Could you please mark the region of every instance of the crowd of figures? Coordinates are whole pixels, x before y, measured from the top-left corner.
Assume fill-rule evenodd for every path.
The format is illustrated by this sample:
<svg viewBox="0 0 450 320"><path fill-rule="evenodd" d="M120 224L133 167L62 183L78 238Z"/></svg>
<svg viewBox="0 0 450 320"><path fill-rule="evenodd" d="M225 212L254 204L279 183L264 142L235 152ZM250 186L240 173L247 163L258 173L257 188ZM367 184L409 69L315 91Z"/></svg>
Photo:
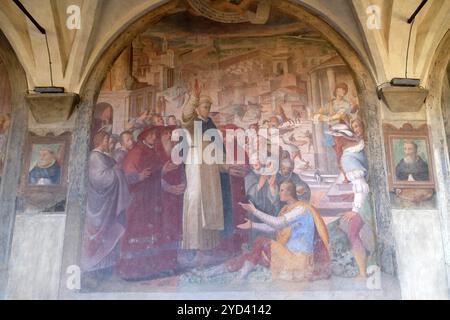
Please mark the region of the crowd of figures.
<svg viewBox="0 0 450 320"><path fill-rule="evenodd" d="M329 230L320 213L310 202L312 194L310 187L294 171L296 158L302 158L299 153L280 146L279 159L279 171L268 173L269 159L246 152L246 164L173 163L171 155L175 144L172 140L173 131L181 127L193 135L194 123L201 123L202 133L207 135L210 129L220 129L225 136L227 129L237 129L233 124L217 128L210 116L211 98L201 94L201 87L197 84L183 104L181 120L172 115L165 120L161 115L144 113L139 118L131 120L127 130L117 137L112 135L107 110L105 119L94 122L92 146L89 162L89 184L82 254L82 267L85 273L94 277L113 273L126 281L174 276L188 272L204 278L235 272L242 280L259 265L270 270L273 279L308 280L327 278L331 275L331 260L332 242ZM373 249L360 237L363 228L371 225L371 210L368 202L367 165L364 147L364 127L356 112L347 106L336 103L320 115L320 121L329 121L327 136L337 155L339 167L347 183L353 184L353 208L339 219L341 231L345 233L361 276L366 276L367 256L373 254ZM279 129L287 119L276 115L266 124L270 127ZM199 148L190 140L189 153ZM251 129L259 130L259 124L252 124Z"/></svg>

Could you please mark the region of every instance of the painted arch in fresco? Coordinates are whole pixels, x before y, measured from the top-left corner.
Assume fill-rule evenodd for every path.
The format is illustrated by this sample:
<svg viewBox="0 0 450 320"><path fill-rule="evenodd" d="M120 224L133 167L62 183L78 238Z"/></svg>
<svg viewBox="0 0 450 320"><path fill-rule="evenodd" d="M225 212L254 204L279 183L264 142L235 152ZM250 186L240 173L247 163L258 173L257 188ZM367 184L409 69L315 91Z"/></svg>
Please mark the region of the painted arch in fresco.
<svg viewBox="0 0 450 320"><path fill-rule="evenodd" d="M365 106L360 104L350 70L333 47L314 30L295 19L273 11L264 25L245 22L239 25L215 22L188 10L165 17L138 36L116 61L103 84L95 111L89 159L89 181L83 239L81 265L88 284L93 282L91 289L101 289L103 285L140 281L152 286L187 287L191 285L225 284L231 281L269 283L280 280L322 281L334 278L353 278L366 275L367 268L377 262L374 216L370 200L364 123L361 118ZM211 165L174 164L171 155L174 145L170 138L177 129L192 131L195 121L199 121L201 130L216 129L226 138L227 130L277 128L279 133L278 171L268 175L260 171L268 165L268 158L260 157L257 162L245 147L237 144L234 151L245 149L245 164ZM211 107L202 118L204 106Z"/></svg>

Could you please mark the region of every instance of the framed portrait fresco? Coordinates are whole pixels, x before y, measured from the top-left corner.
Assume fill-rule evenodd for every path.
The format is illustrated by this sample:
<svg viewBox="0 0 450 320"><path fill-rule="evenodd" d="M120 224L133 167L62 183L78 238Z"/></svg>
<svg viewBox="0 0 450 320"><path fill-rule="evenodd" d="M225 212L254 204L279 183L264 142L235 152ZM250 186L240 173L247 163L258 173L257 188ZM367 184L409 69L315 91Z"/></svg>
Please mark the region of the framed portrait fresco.
<svg viewBox="0 0 450 320"><path fill-rule="evenodd" d="M398 189L435 189L435 182L433 168L433 161L427 125L423 125L416 129L410 124L406 122L400 129L388 124L384 124L384 132L388 170L388 177L389 187L392 192Z"/></svg>
<svg viewBox="0 0 450 320"><path fill-rule="evenodd" d="M71 134L65 133L59 136L48 135L44 137L30 133L27 140L24 159L24 167L22 171L21 184L21 192L27 204L40 209L44 209L55 205L65 199L67 188L68 162Z"/></svg>

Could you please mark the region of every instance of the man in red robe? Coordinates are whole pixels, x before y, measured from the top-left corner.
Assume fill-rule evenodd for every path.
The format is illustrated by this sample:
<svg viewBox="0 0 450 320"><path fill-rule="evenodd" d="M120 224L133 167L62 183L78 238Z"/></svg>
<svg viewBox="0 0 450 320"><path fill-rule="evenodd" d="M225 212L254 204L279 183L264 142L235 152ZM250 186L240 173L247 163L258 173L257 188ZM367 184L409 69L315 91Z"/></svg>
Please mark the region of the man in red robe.
<svg viewBox="0 0 450 320"><path fill-rule="evenodd" d="M151 126L139 135L137 144L130 151L124 161L123 167L132 198L131 203L126 212L126 230L121 242L121 257L118 269L119 276L127 280L136 280L149 278L170 270L176 266L176 256L169 259L164 249L162 235L162 227L161 179L163 168L163 164L157 150L157 128Z"/></svg>
<svg viewBox="0 0 450 320"><path fill-rule="evenodd" d="M186 181L184 167L183 165L177 165L172 162L171 155L174 144L171 139L172 137L172 131L177 128L169 126L161 129L160 133L161 135L161 141L159 154L166 169L162 177L162 224L163 238L171 244L176 243L178 248L182 239L183 199L184 192L186 188Z"/></svg>

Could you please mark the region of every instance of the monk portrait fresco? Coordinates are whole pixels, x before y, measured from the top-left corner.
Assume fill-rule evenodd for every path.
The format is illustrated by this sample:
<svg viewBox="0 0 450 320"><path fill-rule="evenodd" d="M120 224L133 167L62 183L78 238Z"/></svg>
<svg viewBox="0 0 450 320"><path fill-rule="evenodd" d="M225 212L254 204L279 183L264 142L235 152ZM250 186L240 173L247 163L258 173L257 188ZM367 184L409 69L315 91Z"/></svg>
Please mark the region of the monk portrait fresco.
<svg viewBox="0 0 450 320"><path fill-rule="evenodd" d="M61 174L61 166L59 162L57 153L60 147L59 145L55 145L43 146L33 145L32 156L36 162L29 172L29 185L40 186L47 186L56 185L60 184Z"/></svg>
<svg viewBox="0 0 450 320"><path fill-rule="evenodd" d="M429 170L428 163L418 153L418 144L413 140L405 140L403 143L403 157L398 163L396 167L396 178L400 181L408 181L412 182L417 181L429 181Z"/></svg>

